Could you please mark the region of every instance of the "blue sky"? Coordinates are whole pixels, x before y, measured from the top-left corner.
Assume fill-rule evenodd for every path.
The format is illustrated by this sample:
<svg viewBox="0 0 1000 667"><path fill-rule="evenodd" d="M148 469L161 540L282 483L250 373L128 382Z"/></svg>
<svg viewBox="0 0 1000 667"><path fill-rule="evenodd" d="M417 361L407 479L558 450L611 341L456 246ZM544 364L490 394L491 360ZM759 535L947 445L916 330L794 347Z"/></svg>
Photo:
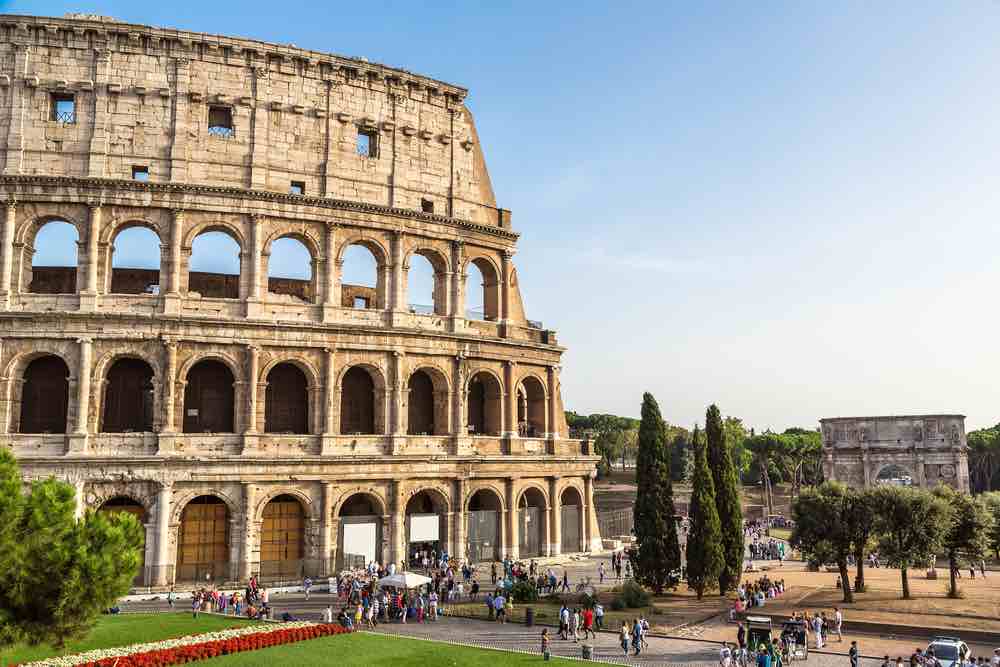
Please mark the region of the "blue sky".
<svg viewBox="0 0 1000 667"><path fill-rule="evenodd" d="M997 175L1000 1L958 3L488 3L215 3L7 2L7 11L54 15L75 11L102 13L129 21L265 39L387 63L466 86L499 203L512 211L522 237L516 260L528 315L557 330L564 345L563 394L568 409L637 415L643 390L654 392L668 421L686 424L700 421L709 402L757 427L814 426L820 416L962 412L973 428L1000 421L993 380L999 376L996 296L1000 289Z"/></svg>

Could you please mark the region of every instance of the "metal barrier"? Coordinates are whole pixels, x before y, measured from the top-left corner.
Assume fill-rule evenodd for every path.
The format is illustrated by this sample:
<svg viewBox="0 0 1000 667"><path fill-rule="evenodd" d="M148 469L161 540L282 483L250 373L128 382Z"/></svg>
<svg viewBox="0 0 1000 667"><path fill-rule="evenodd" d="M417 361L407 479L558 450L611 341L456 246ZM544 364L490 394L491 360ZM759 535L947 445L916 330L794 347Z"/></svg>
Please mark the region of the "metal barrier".
<svg viewBox="0 0 1000 667"><path fill-rule="evenodd" d="M598 513L597 517L601 536L607 538L631 534L634 526L634 517L632 508L607 511Z"/></svg>

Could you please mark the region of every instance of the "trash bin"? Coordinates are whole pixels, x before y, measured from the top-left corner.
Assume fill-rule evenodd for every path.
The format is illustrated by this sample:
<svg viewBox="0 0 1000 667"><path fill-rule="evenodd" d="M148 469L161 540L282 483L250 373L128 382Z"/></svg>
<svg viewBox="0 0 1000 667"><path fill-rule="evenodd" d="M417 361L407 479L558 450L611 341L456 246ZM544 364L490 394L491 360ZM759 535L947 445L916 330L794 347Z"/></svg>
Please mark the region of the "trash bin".
<svg viewBox="0 0 1000 667"><path fill-rule="evenodd" d="M525 626L529 628L533 627L534 619L534 611L532 607L526 607L525 614Z"/></svg>
<svg viewBox="0 0 1000 667"><path fill-rule="evenodd" d="M593 645L583 644L582 647L582 658L586 660L593 660Z"/></svg>

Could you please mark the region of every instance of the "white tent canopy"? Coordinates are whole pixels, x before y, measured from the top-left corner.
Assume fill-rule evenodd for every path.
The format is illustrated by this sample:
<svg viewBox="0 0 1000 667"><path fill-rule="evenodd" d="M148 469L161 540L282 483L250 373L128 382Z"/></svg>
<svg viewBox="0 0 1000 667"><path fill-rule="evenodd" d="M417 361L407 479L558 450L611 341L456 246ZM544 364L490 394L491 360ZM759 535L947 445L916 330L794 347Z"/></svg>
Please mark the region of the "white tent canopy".
<svg viewBox="0 0 1000 667"><path fill-rule="evenodd" d="M412 589L430 583L432 580L428 577L411 572L404 571L384 577L377 582L381 587L390 587L406 589Z"/></svg>

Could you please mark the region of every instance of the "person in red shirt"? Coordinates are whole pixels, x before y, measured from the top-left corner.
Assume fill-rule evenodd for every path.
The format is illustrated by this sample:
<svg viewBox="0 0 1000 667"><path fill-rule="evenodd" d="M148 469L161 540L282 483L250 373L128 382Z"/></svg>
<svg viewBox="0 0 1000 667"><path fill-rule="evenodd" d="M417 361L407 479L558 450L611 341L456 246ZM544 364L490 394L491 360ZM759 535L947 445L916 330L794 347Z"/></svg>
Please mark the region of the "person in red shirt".
<svg viewBox="0 0 1000 667"><path fill-rule="evenodd" d="M594 616L593 609L587 608L583 612L583 617L584 639L592 635L596 640L596 633L593 628Z"/></svg>

